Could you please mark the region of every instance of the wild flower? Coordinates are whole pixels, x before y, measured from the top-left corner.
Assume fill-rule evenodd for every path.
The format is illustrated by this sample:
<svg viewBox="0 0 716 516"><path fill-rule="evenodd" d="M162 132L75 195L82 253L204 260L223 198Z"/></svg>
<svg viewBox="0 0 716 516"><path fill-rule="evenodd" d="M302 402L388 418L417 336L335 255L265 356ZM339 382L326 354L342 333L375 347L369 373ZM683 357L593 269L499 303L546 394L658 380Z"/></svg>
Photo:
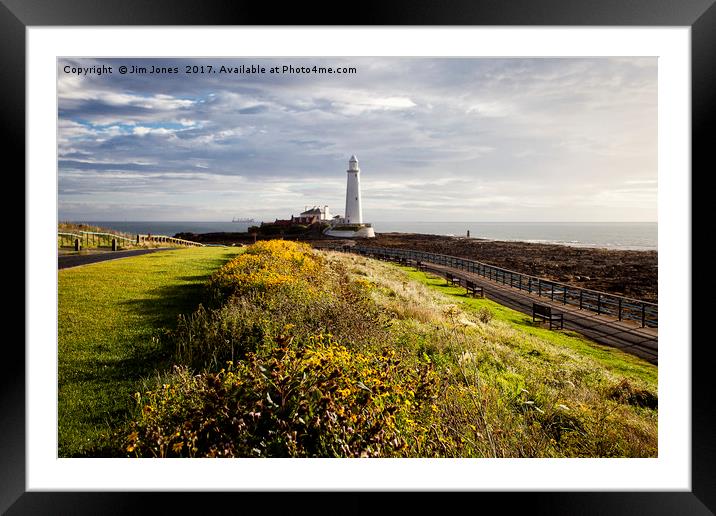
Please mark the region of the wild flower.
<svg viewBox="0 0 716 516"><path fill-rule="evenodd" d="M320 265L318 260L309 246L305 244L286 241L273 240L259 242L247 248L245 252L230 261L213 274L210 281L211 285L225 293L239 294L253 291L265 292L282 285L292 284L302 280L306 280L319 269Z"/></svg>
<svg viewBox="0 0 716 516"><path fill-rule="evenodd" d="M273 457L361 457L390 457L415 455L423 445L434 413L430 402L436 397L437 377L430 366L415 368L403 365L391 351L358 352L341 345L325 334L317 334L298 346L276 348L269 354L249 354L244 361L228 365L216 374L208 372L193 376L186 368L177 369L171 388L146 392L137 402L153 410L138 410L133 430L126 440L125 452L139 456L235 457L248 456Z"/></svg>

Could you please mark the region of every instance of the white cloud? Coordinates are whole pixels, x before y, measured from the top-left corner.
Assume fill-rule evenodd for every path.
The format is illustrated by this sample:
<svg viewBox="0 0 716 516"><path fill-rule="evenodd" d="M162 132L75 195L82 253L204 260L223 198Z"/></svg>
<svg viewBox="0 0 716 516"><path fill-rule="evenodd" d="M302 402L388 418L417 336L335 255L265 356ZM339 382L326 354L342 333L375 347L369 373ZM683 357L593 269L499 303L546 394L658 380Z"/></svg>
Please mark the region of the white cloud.
<svg viewBox="0 0 716 516"><path fill-rule="evenodd" d="M347 58L315 61L357 66L359 73L350 77L244 75L239 81L209 77L81 77L59 74L58 89L60 114L58 152L65 164L60 167L61 200L66 203L111 198L124 191L128 205L136 198L184 206L181 217L201 216L200 201L228 214L241 204L281 218L309 203L343 205L346 158L355 152L361 160L365 206L375 221L382 216L431 219L445 214L458 220L479 216L512 220L603 219L656 219L657 68L655 58L533 59ZM81 60L88 67L100 61ZM122 213L135 217L129 208Z"/></svg>
<svg viewBox="0 0 716 516"><path fill-rule="evenodd" d="M499 117L508 116L515 113L513 106L503 102L497 101L488 102L476 103L469 106L466 111L467 115L473 113L481 116L490 117Z"/></svg>
<svg viewBox="0 0 716 516"><path fill-rule="evenodd" d="M149 127L137 126L132 129L132 134L142 136L149 134L166 135L172 135L178 131L177 129L170 129L162 127L153 128Z"/></svg>

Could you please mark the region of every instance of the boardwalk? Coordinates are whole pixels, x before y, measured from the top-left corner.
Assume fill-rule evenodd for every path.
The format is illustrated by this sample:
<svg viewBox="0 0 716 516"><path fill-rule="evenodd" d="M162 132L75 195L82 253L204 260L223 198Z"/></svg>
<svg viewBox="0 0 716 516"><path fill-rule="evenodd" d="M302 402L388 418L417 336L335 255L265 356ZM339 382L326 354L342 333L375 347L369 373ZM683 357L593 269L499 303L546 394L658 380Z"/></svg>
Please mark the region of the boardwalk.
<svg viewBox="0 0 716 516"><path fill-rule="evenodd" d="M564 313L564 328L578 332L599 343L618 348L642 358L654 364L658 364L658 332L657 328L641 327L633 322L619 321L614 318L589 312L542 297L495 282L475 274L444 266L433 264L424 264L424 269L442 276L449 271L452 275L461 279L463 284L468 279L484 289L485 296L499 303L531 316L533 302L551 306L555 312Z"/></svg>
<svg viewBox="0 0 716 516"><path fill-rule="evenodd" d="M551 307L554 313L562 313L564 318L564 328L575 331L599 343L617 348L658 365L658 306L655 304L583 289L510 271L472 260L411 250L344 246L341 250L405 264L422 262L422 269L433 272L441 276L449 275L460 279L463 287L467 279L483 289L485 296L501 304L531 316L534 302Z"/></svg>

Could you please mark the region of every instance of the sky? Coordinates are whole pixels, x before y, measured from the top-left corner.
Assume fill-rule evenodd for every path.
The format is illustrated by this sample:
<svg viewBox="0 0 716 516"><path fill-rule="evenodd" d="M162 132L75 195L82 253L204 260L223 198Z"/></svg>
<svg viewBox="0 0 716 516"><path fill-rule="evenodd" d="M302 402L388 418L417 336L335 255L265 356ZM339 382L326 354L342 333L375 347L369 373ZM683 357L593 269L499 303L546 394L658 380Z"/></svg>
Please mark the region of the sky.
<svg viewBox="0 0 716 516"><path fill-rule="evenodd" d="M125 220L228 221L237 216L268 220L298 215L306 205L329 205L332 214L344 214L347 160L355 153L360 163L364 221L657 221L657 58L371 58L191 59L58 59L58 220L121 221ZM272 66L355 67L356 74L270 73ZM266 73L220 73L221 67L264 66ZM117 73L121 65L146 67L147 73ZM212 73L185 73L187 66L203 66L213 66ZM112 73L81 73L82 68L112 66ZM178 73L151 73L151 67L177 68Z"/></svg>

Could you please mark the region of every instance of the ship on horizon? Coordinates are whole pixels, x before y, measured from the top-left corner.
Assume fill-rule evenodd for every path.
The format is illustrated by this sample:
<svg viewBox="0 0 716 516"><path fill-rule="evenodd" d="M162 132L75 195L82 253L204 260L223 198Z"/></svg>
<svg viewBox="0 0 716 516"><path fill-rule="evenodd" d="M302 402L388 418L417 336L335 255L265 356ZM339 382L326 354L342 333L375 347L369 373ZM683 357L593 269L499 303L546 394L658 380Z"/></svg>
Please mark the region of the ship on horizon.
<svg viewBox="0 0 716 516"><path fill-rule="evenodd" d="M252 218L232 218L232 222L237 223L252 223L256 221Z"/></svg>

